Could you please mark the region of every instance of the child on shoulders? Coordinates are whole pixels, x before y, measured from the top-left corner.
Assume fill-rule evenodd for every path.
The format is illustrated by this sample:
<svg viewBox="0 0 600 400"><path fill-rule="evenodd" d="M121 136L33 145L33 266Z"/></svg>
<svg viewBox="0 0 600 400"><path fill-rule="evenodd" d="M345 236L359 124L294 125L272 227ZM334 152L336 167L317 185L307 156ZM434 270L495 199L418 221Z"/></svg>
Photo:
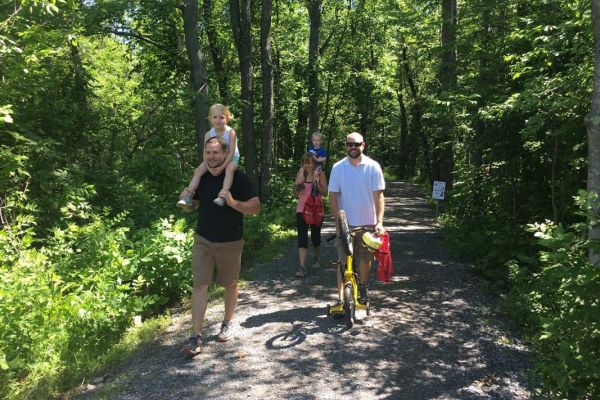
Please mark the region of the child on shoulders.
<svg viewBox="0 0 600 400"><path fill-rule="evenodd" d="M316 163L317 167L316 172L320 173L324 168L327 157L327 151L321 147L322 141L322 134L318 132L314 132L311 137L312 141L312 146L309 146L307 152L309 154L311 154Z"/></svg>
<svg viewBox="0 0 600 400"><path fill-rule="evenodd" d="M204 143L214 137L221 138L228 144L228 154L226 160L219 168L225 169L225 177L221 194L213 200L216 205L223 206L226 204L225 199L222 193L230 190L233 182L233 176L239 164L240 155L237 143L237 138L234 129L226 124L234 118L228 107L221 104L214 104L209 108L208 118L212 128L205 134ZM203 175L209 170L204 160L195 171L193 177L188 185L181 194L177 206L181 207L188 211L193 209L192 199Z"/></svg>

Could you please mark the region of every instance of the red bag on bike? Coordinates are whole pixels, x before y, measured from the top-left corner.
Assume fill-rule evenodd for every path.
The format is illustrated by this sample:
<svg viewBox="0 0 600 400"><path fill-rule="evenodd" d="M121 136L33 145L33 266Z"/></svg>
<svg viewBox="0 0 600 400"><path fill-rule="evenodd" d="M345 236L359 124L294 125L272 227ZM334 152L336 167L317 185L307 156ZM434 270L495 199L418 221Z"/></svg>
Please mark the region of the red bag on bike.
<svg viewBox="0 0 600 400"><path fill-rule="evenodd" d="M303 217L306 224L316 226L320 226L323 220L324 212L324 206L322 200L321 195L314 196L310 195L306 201L303 212Z"/></svg>
<svg viewBox="0 0 600 400"><path fill-rule="evenodd" d="M385 283L389 283L392 275L393 275L393 267L390 248L389 241L389 236L387 232L384 232L381 236L382 240L382 244L379 250L375 251L374 256L378 263L378 267L376 273L379 280Z"/></svg>

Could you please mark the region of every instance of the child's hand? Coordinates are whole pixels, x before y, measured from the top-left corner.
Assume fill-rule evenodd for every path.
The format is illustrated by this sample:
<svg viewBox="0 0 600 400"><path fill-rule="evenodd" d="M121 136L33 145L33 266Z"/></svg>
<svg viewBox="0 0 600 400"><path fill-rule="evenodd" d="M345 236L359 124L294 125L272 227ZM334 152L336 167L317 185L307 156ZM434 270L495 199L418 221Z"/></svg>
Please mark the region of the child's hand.
<svg viewBox="0 0 600 400"><path fill-rule="evenodd" d="M217 166L219 167L208 168L209 172L214 176L217 176L221 174L224 168L221 166Z"/></svg>

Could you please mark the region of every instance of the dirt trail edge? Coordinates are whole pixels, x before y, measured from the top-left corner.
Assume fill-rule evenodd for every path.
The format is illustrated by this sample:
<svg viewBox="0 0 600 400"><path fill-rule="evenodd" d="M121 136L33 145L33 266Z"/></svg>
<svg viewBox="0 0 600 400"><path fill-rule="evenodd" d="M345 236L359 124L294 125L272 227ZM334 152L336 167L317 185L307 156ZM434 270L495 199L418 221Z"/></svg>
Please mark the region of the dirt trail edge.
<svg viewBox="0 0 600 400"><path fill-rule="evenodd" d="M102 384L88 386L78 399L385 399L534 399L528 380L531 364L529 350L496 318L494 300L479 289L479 280L464 266L453 261L441 246L439 231L424 193L413 184L391 182L386 191L386 211L385 226L390 233L395 273L390 284L382 284L376 280L374 268L371 275L372 316L356 315L359 320L350 331L339 321L326 317L326 305L335 301L335 269L329 262L335 258L335 247L324 245L321 269L312 269L303 281L292 278L297 264L297 249L291 241L286 256L257 267L257 279L241 290L236 320L236 339L226 343L216 341L223 309L222 304L210 304L204 333L206 344L202 353L193 359L186 359L178 352L189 333L190 319L188 313L176 318L172 326L152 344L110 372ZM322 237L333 234L333 226L329 217Z"/></svg>

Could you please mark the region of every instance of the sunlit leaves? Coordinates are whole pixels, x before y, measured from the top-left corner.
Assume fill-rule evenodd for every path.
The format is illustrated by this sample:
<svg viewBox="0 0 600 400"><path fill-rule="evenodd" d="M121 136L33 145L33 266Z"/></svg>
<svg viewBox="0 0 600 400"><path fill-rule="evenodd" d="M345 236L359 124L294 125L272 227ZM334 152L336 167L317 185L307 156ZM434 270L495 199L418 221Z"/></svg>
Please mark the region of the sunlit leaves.
<svg viewBox="0 0 600 400"><path fill-rule="evenodd" d="M0 369L10 371L0 377L3 394L35 389L39 379L43 379L48 365L57 370L67 367L75 372L79 367L103 352L112 343L116 342L134 315L147 315L155 312L160 305L180 296L187 287L184 283L189 281L189 251L191 233L183 222L165 219L147 230L139 232L135 242L130 241L127 228L120 226L125 215L121 215L112 220L104 216L90 214L88 222L72 223L73 218L81 219L81 214L67 215L64 229L57 226L47 240L37 240L35 248L31 241L22 240L20 252L13 258L3 258L0 273ZM0 251L11 245L6 236L0 235ZM83 191L79 201L84 201L92 193Z"/></svg>
<svg viewBox="0 0 600 400"><path fill-rule="evenodd" d="M542 247L536 269L532 276L518 272L517 268L525 271L525 266L514 265L514 283L522 287L521 297L527 306L526 310L533 325L531 330L532 342L536 349L545 359L536 368L541 375L550 397L579 398L593 398L597 396L599 388L597 386L600 349L598 338L600 327L600 303L596 294L600 289L600 269L589 264L587 257L587 251L590 244L587 239L587 223L576 224L570 227L565 227L548 221L529 224L528 230L533 233ZM581 191L577 197L576 202L580 208L580 212L589 217L589 223L598 223L590 208L596 196Z"/></svg>
<svg viewBox="0 0 600 400"><path fill-rule="evenodd" d="M13 107L11 105L7 105L5 106L0 106L0 123L4 123L6 124L13 123L12 112L11 108Z"/></svg>

